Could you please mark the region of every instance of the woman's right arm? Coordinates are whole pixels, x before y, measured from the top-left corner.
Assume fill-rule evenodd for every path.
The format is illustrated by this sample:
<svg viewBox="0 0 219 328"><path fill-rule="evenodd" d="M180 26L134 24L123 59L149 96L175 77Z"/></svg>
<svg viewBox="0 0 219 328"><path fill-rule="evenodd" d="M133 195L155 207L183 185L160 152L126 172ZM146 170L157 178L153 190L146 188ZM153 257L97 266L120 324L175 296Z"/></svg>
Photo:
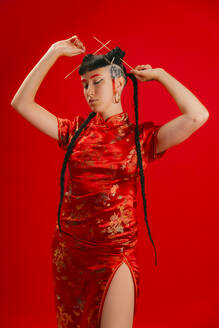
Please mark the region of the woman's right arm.
<svg viewBox="0 0 219 328"><path fill-rule="evenodd" d="M60 41L51 46L46 53L40 60L37 64L27 76L21 85L14 97L10 105L20 114L33 125L37 128L44 133L57 140L58 140L58 130L57 117L51 113L35 102L35 96L38 89L46 75L49 70L59 57L63 55L66 56L74 56L82 53L86 50L82 43L78 40L77 35L71 38L66 40ZM73 44L76 40L78 45Z"/></svg>

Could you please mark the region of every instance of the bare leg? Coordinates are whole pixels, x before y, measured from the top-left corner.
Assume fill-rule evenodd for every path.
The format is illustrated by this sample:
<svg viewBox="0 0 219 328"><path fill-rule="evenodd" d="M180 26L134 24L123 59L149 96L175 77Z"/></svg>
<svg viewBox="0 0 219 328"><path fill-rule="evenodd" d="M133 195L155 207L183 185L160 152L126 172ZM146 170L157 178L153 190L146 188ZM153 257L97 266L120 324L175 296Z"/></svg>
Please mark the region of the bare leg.
<svg viewBox="0 0 219 328"><path fill-rule="evenodd" d="M134 284L132 276L129 268L126 263L122 263L117 270L111 282L106 295L103 307L100 324L100 328L132 328L133 324L134 302L135 293L134 288Z"/></svg>

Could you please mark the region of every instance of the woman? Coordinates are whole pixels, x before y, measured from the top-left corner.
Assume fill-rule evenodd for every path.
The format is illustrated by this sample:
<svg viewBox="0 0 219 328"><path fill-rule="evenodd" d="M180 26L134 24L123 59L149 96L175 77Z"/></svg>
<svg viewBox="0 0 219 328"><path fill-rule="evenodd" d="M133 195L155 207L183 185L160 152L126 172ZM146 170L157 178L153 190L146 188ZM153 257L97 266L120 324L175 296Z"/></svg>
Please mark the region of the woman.
<svg viewBox="0 0 219 328"><path fill-rule="evenodd" d="M91 111L87 118L77 115L72 120L54 116L36 103L34 99L39 86L49 69L60 56L74 56L84 53L85 47L76 35L69 39L55 42L22 83L11 104L22 116L43 132L57 140L59 147L66 151L61 174L61 197L58 213L58 218L52 242L52 261L54 277L57 320L59 328L82 327L97 328L132 328L133 321L139 296L139 269L137 257L138 225L135 211L137 206L136 196L138 179L140 178L144 208L145 219L150 239L156 251L147 221L143 171L151 161L161 158L167 149L182 142L203 125L208 120L208 111L192 93L162 68L152 69L151 65L138 65L128 74L121 60L125 53L118 47L104 55L85 55L79 70L84 94ZM152 122L138 123L137 80L143 81L158 80L174 98L182 114L164 125L156 125ZM130 122L127 111L123 111L121 103L121 94L128 80L133 81L136 125ZM65 173L68 165L68 179L66 184Z"/></svg>

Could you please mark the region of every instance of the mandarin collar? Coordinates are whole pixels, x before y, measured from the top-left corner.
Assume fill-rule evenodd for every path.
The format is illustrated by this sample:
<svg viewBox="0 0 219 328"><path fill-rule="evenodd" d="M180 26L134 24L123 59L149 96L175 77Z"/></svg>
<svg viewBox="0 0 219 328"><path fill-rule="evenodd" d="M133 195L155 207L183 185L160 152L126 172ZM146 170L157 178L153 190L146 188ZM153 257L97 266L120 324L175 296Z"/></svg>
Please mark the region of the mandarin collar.
<svg viewBox="0 0 219 328"><path fill-rule="evenodd" d="M96 113L95 120L95 124L98 125L109 127L113 126L117 126L125 124L129 124L129 120L128 113L126 112L122 112L113 115L109 117L105 120L104 119L100 113Z"/></svg>

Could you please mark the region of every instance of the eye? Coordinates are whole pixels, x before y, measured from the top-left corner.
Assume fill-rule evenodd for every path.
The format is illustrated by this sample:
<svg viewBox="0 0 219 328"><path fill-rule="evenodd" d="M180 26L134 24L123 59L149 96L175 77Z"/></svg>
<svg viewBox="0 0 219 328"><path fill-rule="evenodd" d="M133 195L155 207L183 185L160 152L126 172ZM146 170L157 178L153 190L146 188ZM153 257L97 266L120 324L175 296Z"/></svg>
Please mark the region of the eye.
<svg viewBox="0 0 219 328"><path fill-rule="evenodd" d="M98 84L104 79L100 79L100 80L94 82L94 84ZM85 83L84 88L87 89L88 85L86 84Z"/></svg>
<svg viewBox="0 0 219 328"><path fill-rule="evenodd" d="M97 84L101 82L103 80L101 79L93 83L96 84Z"/></svg>

